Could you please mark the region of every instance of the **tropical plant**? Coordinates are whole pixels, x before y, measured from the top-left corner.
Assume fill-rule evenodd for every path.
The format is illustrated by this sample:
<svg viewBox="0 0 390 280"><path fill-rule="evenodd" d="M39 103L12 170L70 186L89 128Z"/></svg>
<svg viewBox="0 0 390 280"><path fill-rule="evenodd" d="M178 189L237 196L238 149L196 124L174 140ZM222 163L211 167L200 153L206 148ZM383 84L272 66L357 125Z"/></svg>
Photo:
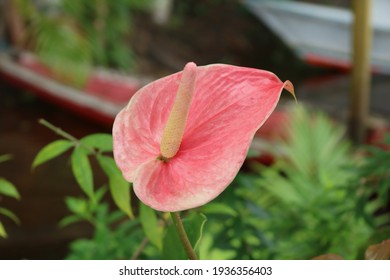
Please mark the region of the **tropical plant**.
<svg viewBox="0 0 390 280"><path fill-rule="evenodd" d="M72 172L87 198L67 198L66 203L72 214L61 221L62 226L79 221L88 221L95 227L93 239L76 240L72 245L71 258L83 259L88 258L196 259L200 256L205 259L307 259L322 255L352 259L360 257L366 248L367 242L376 230L375 225L366 221L377 221L381 225L388 220L374 217L379 214L368 209L379 209L371 206L372 193L364 191L359 171L365 180L372 172L364 173L350 145L344 138L344 131L323 114L310 112L301 107L293 111L287 139L273 145L281 151L281 155L271 167L256 166L251 174L241 172L228 189L244 160L254 133L274 109L284 87L293 93L292 83L283 83L270 72L226 65L213 65L199 68L193 63L188 63L183 71L158 80L140 90L131 102L116 116L112 134L94 134L78 139L45 121L40 122L64 138L50 143L39 152L33 163L35 167L71 149ZM90 162L92 157L106 175L113 200L122 212L110 210L103 198L106 186L95 188ZM386 258L389 242L385 241L366 250L368 258ZM135 205L131 203L132 189L139 199ZM252 120L243 125L241 120L245 115ZM168 106L154 106L157 104L171 104ZM239 89L240 95L235 95L235 89ZM193 103L190 98L196 93Z"/></svg>

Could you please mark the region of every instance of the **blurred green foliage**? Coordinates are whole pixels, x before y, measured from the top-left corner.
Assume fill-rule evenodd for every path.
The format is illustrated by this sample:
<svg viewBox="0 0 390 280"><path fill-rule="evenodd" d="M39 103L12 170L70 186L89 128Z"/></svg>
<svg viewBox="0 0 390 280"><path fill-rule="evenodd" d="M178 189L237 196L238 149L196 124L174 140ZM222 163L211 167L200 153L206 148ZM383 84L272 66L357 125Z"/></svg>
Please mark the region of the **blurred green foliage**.
<svg viewBox="0 0 390 280"><path fill-rule="evenodd" d="M49 2L42 6L34 5L32 0L17 0L18 7L20 12L27 23L29 44L42 60L53 69L57 77L65 81L80 85L84 83L91 67L96 66L106 67L129 71L133 69L135 65L134 55L128 42L128 37L131 33L133 12L137 10L147 9L151 0L117 0L113 1L105 0L90 1L86 0L64 0Z"/></svg>
<svg viewBox="0 0 390 280"><path fill-rule="evenodd" d="M365 218L366 222L372 227L376 229L375 233L370 238L369 244L380 242L390 236L390 167L390 135L387 135L382 146L368 146L363 148L363 155L365 158L364 164L359 167L358 173L359 175L354 182L355 186L359 186L359 193L360 199L356 206L357 213Z"/></svg>
<svg viewBox="0 0 390 280"><path fill-rule="evenodd" d="M365 161L354 156L350 145L343 137L343 130L321 113L312 114L300 107L294 112L289 128L289 140L276 144L284 156L277 159L275 164L270 166L255 166L256 173L240 173L233 183L218 200L206 206L207 212L216 203L229 206L237 214L208 214L208 222L205 233L208 248L204 248L206 258L251 259L309 259L325 253L334 253L349 259L362 258L371 237L380 230L373 224L368 223L367 219L378 219L373 211L367 210L373 202L383 207L385 201L371 200L369 195L361 196L365 192L359 185L373 170L362 173L377 160L370 157ZM385 189L379 197L388 198ZM381 239L389 238L390 234L382 234ZM388 165L383 165L383 169L388 173ZM368 184L364 189L370 189L372 185ZM377 150L381 155L385 152ZM225 223L220 223L221 218ZM385 188L389 189L389 183Z"/></svg>
<svg viewBox="0 0 390 280"><path fill-rule="evenodd" d="M2 197L3 196L10 197L15 199L20 200L20 195L17 189L14 185L14 184L4 178L0 177L0 202ZM0 215L8 218L15 222L16 224L20 224L20 221L18 217L10 210L4 207L0 207ZM0 237L5 238L7 238L7 233L2 222L0 220ZM13 156L6 154L4 155L0 155L0 163L10 160Z"/></svg>
<svg viewBox="0 0 390 280"><path fill-rule="evenodd" d="M67 259L85 260L126 259L131 259L138 246L142 243L144 236L142 228L138 219L134 219L130 220L122 211L117 210L111 211L107 202L103 202L100 198L96 203L91 205L90 201L81 198L67 197L66 203L72 215L64 218L60 223L61 226L67 226L69 222L86 221L90 222L94 229L92 238L81 238L74 241L70 244L69 252ZM71 220L73 216L79 218Z"/></svg>

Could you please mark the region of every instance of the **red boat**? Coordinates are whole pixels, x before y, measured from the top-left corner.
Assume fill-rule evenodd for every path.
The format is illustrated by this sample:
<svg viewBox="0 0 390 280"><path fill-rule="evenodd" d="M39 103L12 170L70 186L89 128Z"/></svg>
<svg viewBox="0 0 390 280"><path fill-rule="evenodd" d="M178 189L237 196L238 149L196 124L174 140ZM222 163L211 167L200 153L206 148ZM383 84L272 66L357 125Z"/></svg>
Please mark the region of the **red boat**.
<svg viewBox="0 0 390 280"><path fill-rule="evenodd" d="M27 53L22 53L14 55L4 53L0 55L0 77L20 88L28 89L41 98L60 106L68 109L82 116L104 124L111 125L115 116L128 102L134 93L141 87L148 82L148 79L126 75L102 69L98 69L89 76L85 85L82 89L67 85L54 79L52 71L41 63L34 55Z"/></svg>

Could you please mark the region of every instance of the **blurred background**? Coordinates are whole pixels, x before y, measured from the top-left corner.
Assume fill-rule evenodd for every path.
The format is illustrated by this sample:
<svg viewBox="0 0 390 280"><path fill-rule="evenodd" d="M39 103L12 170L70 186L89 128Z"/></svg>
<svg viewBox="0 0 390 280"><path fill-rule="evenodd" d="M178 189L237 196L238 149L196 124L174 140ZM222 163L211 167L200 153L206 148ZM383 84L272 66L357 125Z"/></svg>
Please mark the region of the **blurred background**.
<svg viewBox="0 0 390 280"><path fill-rule="evenodd" d="M336 253L348 258L362 257L362 248L388 238L388 210L389 182L387 169L370 181L373 168L384 163L362 161L366 154L355 153L345 136L350 110L351 72L354 66L352 58L352 0L257 1L223 0L78 0L0 0L0 155L10 155L0 166L0 175L17 187L21 199L0 195L0 205L14 213L20 223L0 217L9 237L0 239L0 259L50 259L83 258L80 250L68 247L76 240L89 239L96 243L96 229L86 223L79 223L60 228L58 222L70 213L64 198L82 196L69 166L69 155L65 154L32 171L31 165L39 149L60 137L38 123L38 119L44 118L77 138L93 133L110 133L113 118L137 90L148 82L181 70L188 60L200 64L224 63L269 70L281 79L293 81L299 103L306 109L294 110L295 102L285 95L273 116L258 133L247 161L231 189L222 195L215 209L209 209L209 234L205 234L205 248L203 253L206 258L310 258L323 253ZM384 147L390 112L390 60L388 53L390 42L390 22L377 12L385 11L390 1L373 0L372 57L369 78L369 102L363 102L368 108L367 129L363 144ZM305 110L313 112L324 111L317 123L308 122L309 132L301 121L313 118ZM93 161L95 185L103 185L106 179ZM85 258L119 258L131 256L115 255L114 249L105 255L86 255ZM235 200L233 212L216 210L221 204ZM221 218L222 214L229 230L223 230L212 222ZM286 168L287 162L303 173L294 178L295 170ZM273 191L269 187L271 181L280 184ZM106 202L113 208L111 198L106 194ZM381 150L381 156L389 162L385 150ZM377 203L366 210L368 201ZM259 199L252 192L264 194ZM254 219L243 219L249 213ZM345 246L351 239L357 242ZM342 175L336 172L347 169ZM292 207L287 212L282 207ZM367 182L374 182L366 189Z"/></svg>

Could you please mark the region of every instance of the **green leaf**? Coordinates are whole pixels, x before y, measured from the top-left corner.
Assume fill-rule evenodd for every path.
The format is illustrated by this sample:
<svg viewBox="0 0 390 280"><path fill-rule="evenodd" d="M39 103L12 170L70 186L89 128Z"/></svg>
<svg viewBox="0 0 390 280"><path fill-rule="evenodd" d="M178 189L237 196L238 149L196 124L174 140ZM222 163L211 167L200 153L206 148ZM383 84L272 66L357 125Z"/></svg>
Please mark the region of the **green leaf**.
<svg viewBox="0 0 390 280"><path fill-rule="evenodd" d="M0 194L18 199L18 200L20 199L20 195L15 186L10 182L3 178L0 178Z"/></svg>
<svg viewBox="0 0 390 280"><path fill-rule="evenodd" d="M70 197L66 197L65 200L65 202L69 210L75 214L79 215L83 215L88 212L88 204L86 200L78 198Z"/></svg>
<svg viewBox="0 0 390 280"><path fill-rule="evenodd" d="M73 146L73 144L70 140L57 140L49 144L42 148L35 158L32 164L32 168L34 168L41 164L58 156L62 154L67 151L67 150Z"/></svg>
<svg viewBox="0 0 390 280"><path fill-rule="evenodd" d="M69 210L74 214L80 218L80 220L85 220L89 222L94 223L93 212L94 211L90 209L91 203L92 202L85 199L83 199L72 197L65 197L65 202ZM69 225L69 220L64 220L60 225L60 226L64 224L66 225L68 223Z"/></svg>
<svg viewBox="0 0 390 280"><path fill-rule="evenodd" d="M15 222L15 223L19 225L20 223L20 221L16 215L11 211L5 208L1 207L0 208L0 214L1 214L9 218Z"/></svg>
<svg viewBox="0 0 390 280"><path fill-rule="evenodd" d="M134 216L131 208L130 187L130 183L126 181L123 177L121 172L116 165L115 161L111 157L105 156L97 156L97 159L101 167L108 177L109 179L109 185L111 194L114 201L117 206L131 218L135 217Z"/></svg>
<svg viewBox="0 0 390 280"><path fill-rule="evenodd" d="M76 215L70 215L60 220L59 224L58 224L60 228L62 228L74 223L82 221L82 218Z"/></svg>
<svg viewBox="0 0 390 280"><path fill-rule="evenodd" d="M238 216L237 215L237 212L232 208L224 203L212 202L213 203L209 203L204 206L203 206L201 211L206 214L217 214L228 215L234 217Z"/></svg>
<svg viewBox="0 0 390 280"><path fill-rule="evenodd" d="M177 259L188 259L184 249L177 233L175 226L172 223L167 229L165 237L163 241L163 258L172 260ZM183 225L187 234L189 240L193 247L195 251L199 251L198 249L202 236L204 225L207 220L206 216L200 213L195 213L190 217L183 220Z"/></svg>
<svg viewBox="0 0 390 280"><path fill-rule="evenodd" d="M7 234L4 227L3 226L3 225L0 221L0 237L7 238Z"/></svg>
<svg viewBox="0 0 390 280"><path fill-rule="evenodd" d="M3 154L5 155L0 155L0 163L3 162L10 160L12 157L12 155L8 154Z"/></svg>
<svg viewBox="0 0 390 280"><path fill-rule="evenodd" d="M100 203L102 199L103 199L105 194L106 194L107 188L108 187L104 186L96 190L95 195L96 203Z"/></svg>
<svg viewBox="0 0 390 280"><path fill-rule="evenodd" d="M142 226L143 229L146 236L150 241L153 244L160 250L162 249L163 232L163 228L159 225L156 213L153 209L148 206L147 206L142 203L140 203L140 219Z"/></svg>
<svg viewBox="0 0 390 280"><path fill-rule="evenodd" d="M103 152L109 152L113 151L113 144L112 135L110 134L98 133L96 134L92 134L85 137L80 140L81 143L87 146L95 148Z"/></svg>
<svg viewBox="0 0 390 280"><path fill-rule="evenodd" d="M71 160L72 170L75 178L82 190L92 199L94 199L93 181L93 177L92 170L88 157L87 151L78 145L74 150L71 156Z"/></svg>

